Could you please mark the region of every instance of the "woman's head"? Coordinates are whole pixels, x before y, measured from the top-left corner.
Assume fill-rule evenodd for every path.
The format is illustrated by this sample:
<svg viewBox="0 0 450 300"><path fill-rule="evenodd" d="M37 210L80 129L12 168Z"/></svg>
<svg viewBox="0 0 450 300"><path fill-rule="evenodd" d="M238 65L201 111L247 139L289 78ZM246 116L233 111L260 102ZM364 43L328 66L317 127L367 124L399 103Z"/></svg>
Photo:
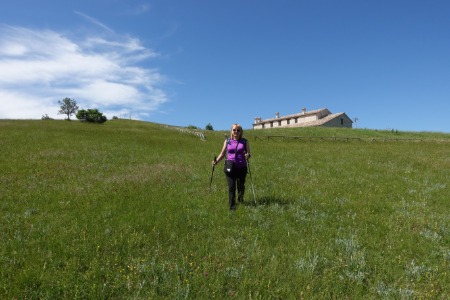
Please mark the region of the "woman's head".
<svg viewBox="0 0 450 300"><path fill-rule="evenodd" d="M242 126L239 124L233 124L231 128L230 136L234 138L234 139L238 139L242 138L243 132Z"/></svg>

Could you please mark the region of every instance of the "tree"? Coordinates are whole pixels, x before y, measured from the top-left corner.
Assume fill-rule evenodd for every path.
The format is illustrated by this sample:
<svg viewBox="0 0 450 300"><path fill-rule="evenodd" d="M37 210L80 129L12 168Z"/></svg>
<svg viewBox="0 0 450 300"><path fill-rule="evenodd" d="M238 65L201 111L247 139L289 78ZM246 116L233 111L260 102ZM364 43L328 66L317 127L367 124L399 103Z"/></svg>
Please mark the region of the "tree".
<svg viewBox="0 0 450 300"><path fill-rule="evenodd" d="M67 115L67 120L71 121L70 120L70 116L77 113L79 107L74 99L66 98L65 97L62 101L58 101L58 102L60 105L60 107L59 114L63 114Z"/></svg>
<svg viewBox="0 0 450 300"><path fill-rule="evenodd" d="M54 120L52 118L47 115L49 114L44 114L46 115L43 115L41 119L44 120Z"/></svg>
<svg viewBox="0 0 450 300"><path fill-rule="evenodd" d="M205 130L209 130L213 131L214 130L212 125L210 124L212 123L208 123L205 128Z"/></svg>
<svg viewBox="0 0 450 300"><path fill-rule="evenodd" d="M107 118L97 109L88 109L86 110L82 109L81 111L80 109L76 115L77 119L81 120L82 121L94 123L103 123L107 121Z"/></svg>

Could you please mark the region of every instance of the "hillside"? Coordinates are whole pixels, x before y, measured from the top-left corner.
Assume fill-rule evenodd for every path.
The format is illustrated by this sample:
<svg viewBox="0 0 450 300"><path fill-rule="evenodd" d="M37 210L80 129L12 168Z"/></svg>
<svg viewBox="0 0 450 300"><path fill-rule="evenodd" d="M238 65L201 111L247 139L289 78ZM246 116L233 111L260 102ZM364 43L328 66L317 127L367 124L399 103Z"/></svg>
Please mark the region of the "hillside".
<svg viewBox="0 0 450 300"><path fill-rule="evenodd" d="M245 131L252 150L251 169L252 177L247 177L246 201L233 214L228 211L226 182L220 165L216 166L210 189L211 160L219 153L226 131L205 132L206 141L196 135L166 125L127 120L113 120L101 125L62 121L15 121L1 120L0 127L2 155L0 159L0 191L1 201L0 236L2 243L0 250L0 297L7 299L44 298L73 299L100 298L187 299L292 299L333 298L450 299L450 237L450 211L448 203L450 192L450 135L438 133L417 133L319 128ZM326 137L339 136L365 138L361 140L272 140L259 137L269 135ZM374 137L386 139L382 143L366 140ZM406 139L400 142L388 139L396 135ZM252 184L258 204L253 203Z"/></svg>
<svg viewBox="0 0 450 300"><path fill-rule="evenodd" d="M251 130L249 131L251 135L259 136L278 135L294 137L327 137L350 138L358 138L364 140L379 139L388 140L392 139L393 140L410 139L423 140L450 141L450 134L438 132L410 132L394 130L382 130L360 129L341 128L321 127L307 127L305 128L277 128L261 130Z"/></svg>

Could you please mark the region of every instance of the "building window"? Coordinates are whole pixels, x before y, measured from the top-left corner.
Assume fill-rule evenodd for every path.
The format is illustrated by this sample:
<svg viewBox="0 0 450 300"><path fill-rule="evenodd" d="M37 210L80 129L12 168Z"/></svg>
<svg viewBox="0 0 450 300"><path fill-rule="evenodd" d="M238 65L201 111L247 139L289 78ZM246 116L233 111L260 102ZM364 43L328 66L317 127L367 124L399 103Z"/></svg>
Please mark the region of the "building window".
<svg viewBox="0 0 450 300"><path fill-rule="evenodd" d="M281 121L278 121L278 126L281 126Z"/></svg>
<svg viewBox="0 0 450 300"><path fill-rule="evenodd" d="M287 120L287 125L290 125L290 119Z"/></svg>
<svg viewBox="0 0 450 300"><path fill-rule="evenodd" d="M298 123L298 118L295 118L295 123Z"/></svg>
<svg viewBox="0 0 450 300"><path fill-rule="evenodd" d="M273 122L270 122L270 126L272 129L273 126Z"/></svg>
<svg viewBox="0 0 450 300"><path fill-rule="evenodd" d="M344 125L344 119L342 118L340 118L340 124L343 125Z"/></svg>

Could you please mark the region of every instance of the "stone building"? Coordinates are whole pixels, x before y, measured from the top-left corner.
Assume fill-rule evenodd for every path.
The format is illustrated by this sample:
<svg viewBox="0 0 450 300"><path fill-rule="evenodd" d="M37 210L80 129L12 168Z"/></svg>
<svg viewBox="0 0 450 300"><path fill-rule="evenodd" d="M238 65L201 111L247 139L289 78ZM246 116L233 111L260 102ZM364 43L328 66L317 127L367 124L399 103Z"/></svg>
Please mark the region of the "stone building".
<svg viewBox="0 0 450 300"><path fill-rule="evenodd" d="M308 127L313 126L336 127L352 128L353 121L343 112L333 114L326 108L308 111L304 107L300 113L284 116L280 116L277 111L275 118L265 119L264 120L259 117L254 118L253 129L265 129L269 128L292 127Z"/></svg>

